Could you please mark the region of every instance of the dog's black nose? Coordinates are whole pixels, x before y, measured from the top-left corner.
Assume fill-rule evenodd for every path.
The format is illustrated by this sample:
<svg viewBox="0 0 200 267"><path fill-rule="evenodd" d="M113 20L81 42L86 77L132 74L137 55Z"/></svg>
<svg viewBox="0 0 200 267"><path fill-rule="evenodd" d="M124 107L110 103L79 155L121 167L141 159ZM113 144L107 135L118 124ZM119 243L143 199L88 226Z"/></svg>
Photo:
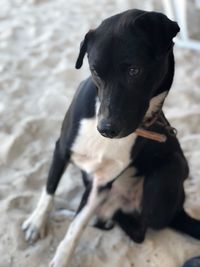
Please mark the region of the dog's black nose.
<svg viewBox="0 0 200 267"><path fill-rule="evenodd" d="M119 131L116 126L110 123L109 123L105 120L101 120L97 127L98 130L104 137L111 138L117 137L119 133Z"/></svg>

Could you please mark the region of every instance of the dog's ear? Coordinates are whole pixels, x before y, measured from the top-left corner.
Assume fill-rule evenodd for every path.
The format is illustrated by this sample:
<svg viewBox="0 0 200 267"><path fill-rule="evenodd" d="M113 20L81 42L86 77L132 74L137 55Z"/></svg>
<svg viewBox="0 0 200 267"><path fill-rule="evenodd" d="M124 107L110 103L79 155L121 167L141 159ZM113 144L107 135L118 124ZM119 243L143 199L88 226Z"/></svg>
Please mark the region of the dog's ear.
<svg viewBox="0 0 200 267"><path fill-rule="evenodd" d="M142 36L143 40L144 38L152 48L155 52L156 53L156 57L158 58L164 54L170 49L173 47L173 39L177 34L180 30L180 29L177 23L167 18L167 16L161 13L155 12L145 12L144 14L140 16L134 21L134 25L135 29L139 30L139 32Z"/></svg>
<svg viewBox="0 0 200 267"><path fill-rule="evenodd" d="M75 65L76 69L80 69L83 63L83 60L85 55L87 51L89 37L90 37L92 32L94 31L92 30L90 30L85 36L83 41L81 42L80 47L79 54Z"/></svg>

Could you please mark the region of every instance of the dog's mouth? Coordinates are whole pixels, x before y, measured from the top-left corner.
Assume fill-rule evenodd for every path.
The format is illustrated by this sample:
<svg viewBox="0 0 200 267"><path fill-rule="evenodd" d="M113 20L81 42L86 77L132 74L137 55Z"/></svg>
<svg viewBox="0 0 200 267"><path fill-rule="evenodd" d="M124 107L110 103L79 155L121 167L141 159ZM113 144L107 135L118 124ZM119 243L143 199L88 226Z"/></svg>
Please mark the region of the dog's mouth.
<svg viewBox="0 0 200 267"><path fill-rule="evenodd" d="M97 129L102 136L106 138L115 139L119 139L124 138L135 132L137 133L141 132L141 129L146 129L146 130L156 121L157 117L155 115L154 117L148 118L144 118L141 123L136 124L135 126L130 128L128 127L120 127L120 125L109 123L109 121L105 119L101 119L98 124L97 127ZM140 129L140 131L137 130Z"/></svg>
<svg viewBox="0 0 200 267"><path fill-rule="evenodd" d="M174 128L168 125L166 125L166 121L164 120L163 119L161 114L162 108L161 110L162 105L160 104L157 108L156 110L150 112L146 112L141 122L135 125L134 128L130 128L122 127L122 129L119 128L119 126L117 127L108 123L105 123L102 127L101 122L97 127L97 128L101 135L107 138L114 139L119 139L124 138L134 133L139 136L144 138L149 139L160 142L164 142L167 140L167 136L164 134L159 133L151 130L151 126L158 123L164 128L166 129L170 136L171 135L176 135L176 132Z"/></svg>
<svg viewBox="0 0 200 267"><path fill-rule="evenodd" d="M166 142L167 138L168 137L164 134L156 133L158 132L148 130L141 127L137 128L134 132L131 133L135 133L138 136L148 139L153 140L159 142ZM126 135L128 134L121 134L116 136L110 135L110 136L104 133L101 133L101 135L107 138L114 139L119 139L127 137L130 134Z"/></svg>

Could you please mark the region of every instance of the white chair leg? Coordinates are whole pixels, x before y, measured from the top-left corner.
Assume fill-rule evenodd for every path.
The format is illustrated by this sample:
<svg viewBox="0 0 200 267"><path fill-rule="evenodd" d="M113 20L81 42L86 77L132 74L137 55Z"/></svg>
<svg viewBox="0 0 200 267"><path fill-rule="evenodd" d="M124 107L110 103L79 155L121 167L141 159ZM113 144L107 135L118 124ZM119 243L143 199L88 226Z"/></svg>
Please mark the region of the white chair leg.
<svg viewBox="0 0 200 267"><path fill-rule="evenodd" d="M200 0L196 0L195 2L198 9L199 7L200 9Z"/></svg>
<svg viewBox="0 0 200 267"><path fill-rule="evenodd" d="M181 29L180 33L181 39L185 41L189 38L188 34L187 23L187 5L185 0L174 0L174 6L176 18L179 24Z"/></svg>
<svg viewBox="0 0 200 267"><path fill-rule="evenodd" d="M175 20L175 16L173 8L173 0L162 0L164 8L166 14L171 20Z"/></svg>
<svg viewBox="0 0 200 267"><path fill-rule="evenodd" d="M188 30L187 25L187 4L186 0L162 0L165 12L168 17L173 20L177 21L181 29L179 36L181 36L176 38L175 37L175 42L178 46L196 50L200 50L200 41L193 40L189 38ZM196 0L196 4L200 7L200 0Z"/></svg>

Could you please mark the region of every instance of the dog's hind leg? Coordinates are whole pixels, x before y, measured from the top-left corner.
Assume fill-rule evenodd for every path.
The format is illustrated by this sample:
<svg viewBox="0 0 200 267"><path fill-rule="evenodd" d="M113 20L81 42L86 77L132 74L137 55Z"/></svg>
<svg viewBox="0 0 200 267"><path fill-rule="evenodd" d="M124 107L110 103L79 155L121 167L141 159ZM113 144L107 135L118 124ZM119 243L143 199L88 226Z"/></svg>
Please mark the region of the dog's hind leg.
<svg viewBox="0 0 200 267"><path fill-rule="evenodd" d="M60 148L59 140L58 140L55 147L52 164L51 165L47 181L46 187L43 191L41 195L40 199L36 207L36 208L26 221L22 224L22 229L25 233L25 238L28 242L32 243L34 242L39 238L43 238L45 234L46 224L48 216L48 214L51 210L53 205L53 197L61 177L69 160L69 155L68 157L67 152L63 155Z"/></svg>

